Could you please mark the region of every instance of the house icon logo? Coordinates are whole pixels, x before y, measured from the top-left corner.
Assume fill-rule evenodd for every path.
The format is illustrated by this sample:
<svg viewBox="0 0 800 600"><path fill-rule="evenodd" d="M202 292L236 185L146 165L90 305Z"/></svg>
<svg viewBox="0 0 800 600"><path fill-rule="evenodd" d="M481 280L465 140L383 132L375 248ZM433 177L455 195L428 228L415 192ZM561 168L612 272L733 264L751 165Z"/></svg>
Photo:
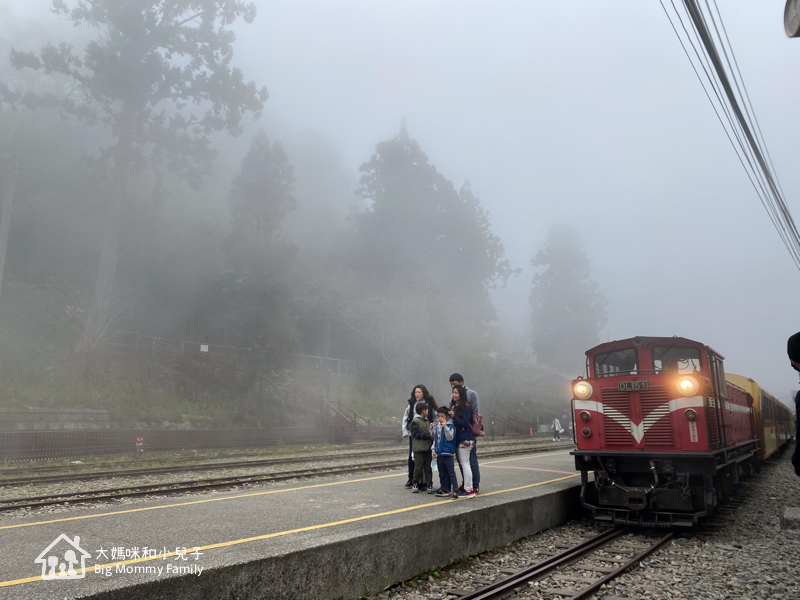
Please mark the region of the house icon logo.
<svg viewBox="0 0 800 600"><path fill-rule="evenodd" d="M45 580L56 579L77 579L85 577L85 559L92 556L78 545L80 540L78 535L73 540L61 533L33 562L42 564L42 573L41 578Z"/></svg>

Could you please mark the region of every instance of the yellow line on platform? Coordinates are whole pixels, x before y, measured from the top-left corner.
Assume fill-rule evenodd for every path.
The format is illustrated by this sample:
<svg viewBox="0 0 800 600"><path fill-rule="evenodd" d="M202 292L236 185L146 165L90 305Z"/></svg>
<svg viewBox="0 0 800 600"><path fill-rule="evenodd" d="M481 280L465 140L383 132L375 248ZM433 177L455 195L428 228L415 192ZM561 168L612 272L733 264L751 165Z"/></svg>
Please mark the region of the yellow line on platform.
<svg viewBox="0 0 800 600"><path fill-rule="evenodd" d="M88 515L84 515L43 521L4 526L0 526L0 530L12 529L63 522L103 517L177 507L245 498L325 487L368 481L401 476L406 473L397 473L389 475L377 476L366 478L316 484L298 487L264 491L228 496L163 505L154 506ZM486 461L484 465L523 459L539 458L563 454L563 452L540 455L530 455L516 458L502 459L491 461Z"/></svg>
<svg viewBox="0 0 800 600"><path fill-rule="evenodd" d="M376 518L400 514L438 505L444 506L449 504L449 501L438 500L418 505L332 522L257 536L202 546L187 548L187 552L198 552L227 547L299 533L323 529L341 525L359 522ZM174 555L174 553L167 552L153 557L147 557L93 566L82 569L82 574L93 573L96 567L102 570L110 568L161 559L165 559ZM528 489L577 477L580 473L575 474L536 483L481 494L481 497L501 494ZM41 581L41 575L25 578L0 582L0 587L5 587Z"/></svg>

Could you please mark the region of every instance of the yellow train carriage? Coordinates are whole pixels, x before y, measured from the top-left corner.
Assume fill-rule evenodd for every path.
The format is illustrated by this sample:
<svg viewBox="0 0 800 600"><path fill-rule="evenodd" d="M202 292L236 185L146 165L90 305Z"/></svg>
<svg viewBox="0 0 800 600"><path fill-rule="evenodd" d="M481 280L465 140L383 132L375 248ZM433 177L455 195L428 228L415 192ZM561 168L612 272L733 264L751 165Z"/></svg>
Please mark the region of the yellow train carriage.
<svg viewBox="0 0 800 600"><path fill-rule="evenodd" d="M753 379L730 373L726 373L726 379L731 383L747 391L752 397L755 422L760 442L759 458L763 460L772 455L791 439L792 429L792 413L787 407L768 392L759 386Z"/></svg>

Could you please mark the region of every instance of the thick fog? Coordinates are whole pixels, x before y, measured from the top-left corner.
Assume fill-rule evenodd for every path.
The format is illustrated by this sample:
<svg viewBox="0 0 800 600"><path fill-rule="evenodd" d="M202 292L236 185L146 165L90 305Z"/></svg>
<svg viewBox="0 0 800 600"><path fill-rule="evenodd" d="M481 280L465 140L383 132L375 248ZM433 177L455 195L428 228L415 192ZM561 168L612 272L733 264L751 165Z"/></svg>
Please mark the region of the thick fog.
<svg viewBox="0 0 800 600"><path fill-rule="evenodd" d="M503 326L515 330L530 314L531 260L554 221L568 221L580 230L592 267L592 277L609 300L608 339L620 339L637 335L677 335L703 341L727 357L726 369L751 376L783 398L799 386L785 354L785 339L800 328L800 277L750 185L657 1L612 3L440 2L273 2L262 4L257 22L239 32L242 64L271 90L265 119L272 130L314 128L335 141L353 168L369 157L373 140L394 134L401 116L439 170L458 183L468 178L490 213L493 230L502 238L512 265L523 270L493 296ZM795 220L800 214L800 111L800 45L783 34L781 0L755 3L725 0L719 4L745 81Z"/></svg>
<svg viewBox="0 0 800 600"><path fill-rule="evenodd" d="M680 336L704 342L726 356L726 370L752 377L785 402L799 381L786 356L786 337L800 329L800 276L758 200L658 2L516 2L273 0L259 3L254 23L235 22L234 62L250 80L270 91L261 120L254 126L248 119L242 138L214 138L222 150L207 178L197 204L208 203L208 214L224 210L208 199L216 189L224 198L257 126L283 145L296 177L297 210L287 217L287 225L298 240L321 242L325 232L353 227L347 216L352 205L367 206L363 199L342 191L358 186L359 166L370 160L377 143L397 136L402 122L436 169L459 189L467 180L488 214L492 232L501 239L511 268L520 270L490 292L500 334L512 345L525 337L531 318L530 294L536 269L530 265L555 223L569 223L579 234L598 290L608 301L608 320L600 341L636 336ZM784 1L720 0L720 10L791 211L800 220L800 40L785 38L782 22ZM48 40L74 39L77 47L97 33L49 14L49 1L0 1L0 18L13 25L13 40L17 50L35 50ZM330 207L309 209L303 201L334 182ZM14 76L4 57L1 75Z"/></svg>

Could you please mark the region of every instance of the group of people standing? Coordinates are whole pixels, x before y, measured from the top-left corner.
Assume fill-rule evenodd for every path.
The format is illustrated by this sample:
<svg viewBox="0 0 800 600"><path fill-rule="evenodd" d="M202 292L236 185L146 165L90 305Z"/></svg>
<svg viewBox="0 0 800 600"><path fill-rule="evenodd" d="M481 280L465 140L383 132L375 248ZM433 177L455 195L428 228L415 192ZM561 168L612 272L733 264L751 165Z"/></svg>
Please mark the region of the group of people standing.
<svg viewBox="0 0 800 600"><path fill-rule="evenodd" d="M473 415L480 412L478 394L464 385L464 378L460 373L450 375L451 398L448 406L438 406L434 398L423 384L415 386L408 401L402 421L403 436L409 440L408 477L405 487L416 493L424 491L443 498L473 497L479 493L480 475L477 457L477 441L473 431ZM432 465L435 457L441 486L434 491ZM461 472L462 484L458 485L455 469L456 461Z"/></svg>

